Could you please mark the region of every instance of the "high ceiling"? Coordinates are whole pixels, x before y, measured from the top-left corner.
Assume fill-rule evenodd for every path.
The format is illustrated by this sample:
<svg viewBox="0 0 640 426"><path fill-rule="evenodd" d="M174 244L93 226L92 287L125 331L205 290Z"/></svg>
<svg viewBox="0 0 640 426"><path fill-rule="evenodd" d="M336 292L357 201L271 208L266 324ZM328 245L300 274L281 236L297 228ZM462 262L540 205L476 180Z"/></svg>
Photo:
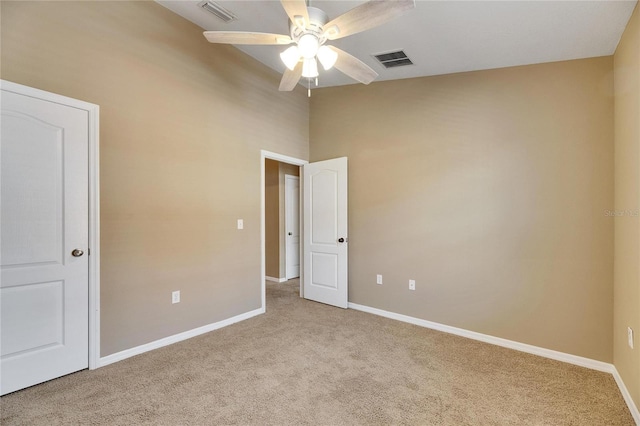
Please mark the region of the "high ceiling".
<svg viewBox="0 0 640 426"><path fill-rule="evenodd" d="M374 69L379 75L376 81L399 79L601 56L613 54L637 1L436 1L416 0L416 8L397 19L368 31L328 43L347 51ZM249 31L288 34L288 18L278 0L241 1L215 1L238 17L236 21L226 23L198 6L203 2L188 0L174 1L156 0L162 5L207 30ZM283 72L285 68L278 55L287 46L236 46L241 50L278 72ZM311 6L324 10L331 19L362 3L363 1L311 0ZM415 65L385 69L372 55L403 49ZM319 87L337 86L357 83L335 69L327 71L320 70Z"/></svg>

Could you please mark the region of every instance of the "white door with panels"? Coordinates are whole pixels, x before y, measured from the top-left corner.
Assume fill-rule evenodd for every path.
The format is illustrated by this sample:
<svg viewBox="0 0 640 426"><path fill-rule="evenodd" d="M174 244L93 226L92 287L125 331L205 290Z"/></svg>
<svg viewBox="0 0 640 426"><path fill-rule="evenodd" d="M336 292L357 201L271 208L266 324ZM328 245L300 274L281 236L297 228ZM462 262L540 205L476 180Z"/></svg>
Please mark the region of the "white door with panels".
<svg viewBox="0 0 640 426"><path fill-rule="evenodd" d="M286 233L285 237L286 241L285 248L286 279L296 278L300 276L300 230L299 221L300 223L299 196L300 192L299 185L299 176L285 175L285 227Z"/></svg>
<svg viewBox="0 0 640 426"><path fill-rule="evenodd" d="M5 394L88 367L88 271L88 178L89 120L88 111L8 91L3 87L1 94L1 244L0 319L1 323L0 394Z"/></svg>
<svg viewBox="0 0 640 426"><path fill-rule="evenodd" d="M304 298L347 309L348 300L347 259L347 157L303 165L303 181L304 187L303 198L304 248Z"/></svg>

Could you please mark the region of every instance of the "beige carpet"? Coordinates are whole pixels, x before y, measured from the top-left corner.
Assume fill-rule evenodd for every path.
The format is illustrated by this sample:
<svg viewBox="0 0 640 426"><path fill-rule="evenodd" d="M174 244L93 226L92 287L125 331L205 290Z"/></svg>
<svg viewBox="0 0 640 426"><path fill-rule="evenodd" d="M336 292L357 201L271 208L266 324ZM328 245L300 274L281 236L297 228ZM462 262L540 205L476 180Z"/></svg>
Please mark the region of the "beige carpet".
<svg viewBox="0 0 640 426"><path fill-rule="evenodd" d="M382 425L395 424L420 425L634 425L633 420L611 375L594 371L350 310L345 310L299 299L296 279L284 284L268 284L267 314L93 371L83 371L0 398L2 425L225 425L229 424L280 425Z"/></svg>

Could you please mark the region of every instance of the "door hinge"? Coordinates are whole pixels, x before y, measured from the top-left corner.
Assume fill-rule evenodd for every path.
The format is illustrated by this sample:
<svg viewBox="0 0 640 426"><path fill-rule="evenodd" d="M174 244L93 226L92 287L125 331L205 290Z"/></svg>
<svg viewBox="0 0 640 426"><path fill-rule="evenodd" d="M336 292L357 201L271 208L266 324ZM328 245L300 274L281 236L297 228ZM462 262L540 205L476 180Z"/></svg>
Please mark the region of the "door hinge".
<svg viewBox="0 0 640 426"><path fill-rule="evenodd" d="M87 249L87 253L90 257L91 253L90 248Z"/></svg>

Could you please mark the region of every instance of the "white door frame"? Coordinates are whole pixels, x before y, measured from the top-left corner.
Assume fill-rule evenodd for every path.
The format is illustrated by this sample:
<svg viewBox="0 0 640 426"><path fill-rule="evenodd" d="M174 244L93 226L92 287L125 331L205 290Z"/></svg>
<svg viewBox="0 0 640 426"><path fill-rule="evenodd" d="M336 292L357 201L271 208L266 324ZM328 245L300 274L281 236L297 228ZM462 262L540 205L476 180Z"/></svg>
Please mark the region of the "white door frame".
<svg viewBox="0 0 640 426"><path fill-rule="evenodd" d="M88 318L89 332L88 338L89 342L88 353L89 369L95 369L99 367L100 351L100 225L99 172L99 106L94 104L26 86L0 79L0 86L2 90L51 102L87 111L88 115L88 150L89 156L88 161L89 165L88 176L89 180L88 197L88 206L89 216L88 220L89 264L88 284L89 288L89 314Z"/></svg>
<svg viewBox="0 0 640 426"><path fill-rule="evenodd" d="M297 212L300 219L300 214L301 210L300 207L300 196L301 192L300 185L300 176L285 174L284 179L285 184L284 187L284 204L285 208L284 215L284 223L285 227L284 231L285 233L289 229L288 222L289 218L287 212L287 204L289 199L287 189L287 180L294 180L298 181L299 194L298 201L298 207ZM288 269L288 261L287 263L288 255L288 235L285 235L285 279L289 279L287 271ZM300 238L301 230L300 221L298 221L298 238ZM301 266L301 260L299 256L298 261ZM300 243L299 241L299 247L301 247Z"/></svg>
<svg viewBox="0 0 640 426"><path fill-rule="evenodd" d="M265 160L269 159L298 166L308 165L308 161L264 150L261 150L260 164L261 170L261 220L260 226L261 244L261 290L262 294L261 307L262 312L266 312L266 286L265 282L266 278L265 241ZM301 261L301 272L300 281L301 279L300 292L302 297L303 292L302 277L303 267ZM300 258L302 258L303 245L301 241L300 248ZM300 189L302 192L302 176L300 176ZM302 230L302 217L300 214L300 225Z"/></svg>

